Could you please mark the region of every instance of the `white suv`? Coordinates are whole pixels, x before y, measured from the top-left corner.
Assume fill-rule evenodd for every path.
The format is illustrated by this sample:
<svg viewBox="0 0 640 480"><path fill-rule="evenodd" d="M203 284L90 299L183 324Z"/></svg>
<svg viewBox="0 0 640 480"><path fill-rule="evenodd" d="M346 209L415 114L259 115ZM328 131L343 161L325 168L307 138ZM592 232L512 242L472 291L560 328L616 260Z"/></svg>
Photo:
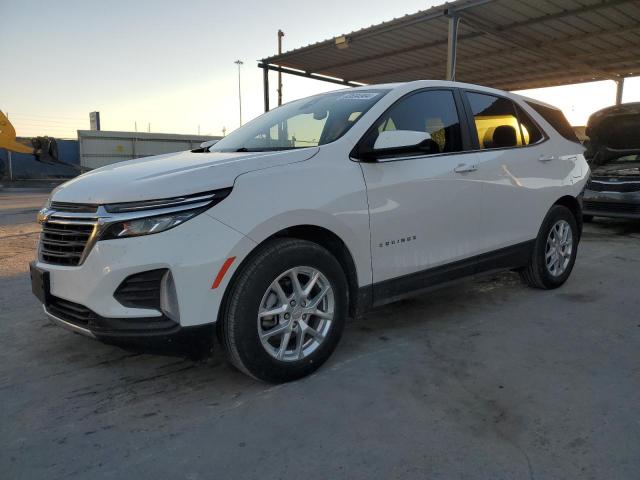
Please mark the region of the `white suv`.
<svg viewBox="0 0 640 480"><path fill-rule="evenodd" d="M295 101L260 116L209 148L118 163L82 175L57 188L39 215L42 228L37 261L31 266L32 286L50 319L77 332L103 340L144 337L165 337L215 323L218 337L233 365L258 379L274 382L296 379L317 369L334 351L348 316L458 278L497 269L519 269L528 285L552 289L566 282L574 264L581 231L580 197L589 173L582 146L566 133L567 122L557 109L513 94L473 85L440 81L421 81L342 90Z"/></svg>

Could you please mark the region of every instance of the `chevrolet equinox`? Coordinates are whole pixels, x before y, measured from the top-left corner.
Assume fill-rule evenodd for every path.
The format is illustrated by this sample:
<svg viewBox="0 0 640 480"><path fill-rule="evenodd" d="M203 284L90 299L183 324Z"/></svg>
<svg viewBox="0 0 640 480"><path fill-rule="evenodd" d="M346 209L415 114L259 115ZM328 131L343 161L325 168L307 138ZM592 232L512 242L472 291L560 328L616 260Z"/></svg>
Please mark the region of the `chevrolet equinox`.
<svg viewBox="0 0 640 480"><path fill-rule="evenodd" d="M37 217L42 226L37 259L31 266L32 288L52 322L105 342L126 338L166 338L208 324L215 333L233 366L254 377L269 382L289 381L311 373L326 361L339 341L347 317L459 278L500 269L516 269L528 285L548 290L564 284L573 269L581 232L581 196L590 170L563 114L554 107L503 91L441 80L357 87L296 100L260 116L213 145L190 151L120 162L90 171L56 188Z"/></svg>

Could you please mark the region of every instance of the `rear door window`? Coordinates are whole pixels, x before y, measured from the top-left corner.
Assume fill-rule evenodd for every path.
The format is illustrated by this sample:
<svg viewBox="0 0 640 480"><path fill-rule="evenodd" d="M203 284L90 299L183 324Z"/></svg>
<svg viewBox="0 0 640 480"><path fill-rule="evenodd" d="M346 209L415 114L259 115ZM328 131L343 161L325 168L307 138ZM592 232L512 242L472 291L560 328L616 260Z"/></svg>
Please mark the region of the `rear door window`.
<svg viewBox="0 0 640 480"><path fill-rule="evenodd" d="M508 148L521 146L524 144L522 130L519 123L514 103L509 99L492 95L473 92L466 92L471 109L480 149Z"/></svg>
<svg viewBox="0 0 640 480"><path fill-rule="evenodd" d="M522 138L522 145L529 145L537 143L542 140L544 136L539 127L523 109L519 105L515 104L518 118L519 120Z"/></svg>

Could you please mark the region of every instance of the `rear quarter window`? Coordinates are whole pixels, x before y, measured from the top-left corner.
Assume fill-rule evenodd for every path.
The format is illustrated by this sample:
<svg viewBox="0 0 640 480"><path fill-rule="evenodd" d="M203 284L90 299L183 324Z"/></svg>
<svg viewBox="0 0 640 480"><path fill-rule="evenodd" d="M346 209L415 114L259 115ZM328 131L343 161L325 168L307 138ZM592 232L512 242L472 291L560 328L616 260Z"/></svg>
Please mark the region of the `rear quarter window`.
<svg viewBox="0 0 640 480"><path fill-rule="evenodd" d="M568 140L576 143L580 143L579 139L578 139L572 126L571 126L561 110L549 107L533 102L527 102L526 103L545 119L558 133Z"/></svg>

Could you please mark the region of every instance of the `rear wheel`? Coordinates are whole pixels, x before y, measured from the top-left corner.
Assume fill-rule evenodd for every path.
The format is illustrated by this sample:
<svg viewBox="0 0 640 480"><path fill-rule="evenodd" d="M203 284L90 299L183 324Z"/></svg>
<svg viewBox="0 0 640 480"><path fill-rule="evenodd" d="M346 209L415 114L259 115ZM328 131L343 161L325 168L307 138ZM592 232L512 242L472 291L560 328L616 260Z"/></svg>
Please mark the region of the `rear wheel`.
<svg viewBox="0 0 640 480"><path fill-rule="evenodd" d="M248 260L236 277L229 293L222 316L218 323L218 334L231 362L240 370L260 380L277 383L289 381L308 375L322 365L332 353L339 341L347 314L347 283L340 264L325 248L311 242L295 239L275 239L266 244Z"/></svg>
<svg viewBox="0 0 640 480"><path fill-rule="evenodd" d="M572 212L567 208L561 205L554 205L547 215L539 232L529 263L521 272L521 276L526 283L532 287L544 289L552 289L561 286L571 274L575 261L579 239L579 233L576 220Z"/></svg>

